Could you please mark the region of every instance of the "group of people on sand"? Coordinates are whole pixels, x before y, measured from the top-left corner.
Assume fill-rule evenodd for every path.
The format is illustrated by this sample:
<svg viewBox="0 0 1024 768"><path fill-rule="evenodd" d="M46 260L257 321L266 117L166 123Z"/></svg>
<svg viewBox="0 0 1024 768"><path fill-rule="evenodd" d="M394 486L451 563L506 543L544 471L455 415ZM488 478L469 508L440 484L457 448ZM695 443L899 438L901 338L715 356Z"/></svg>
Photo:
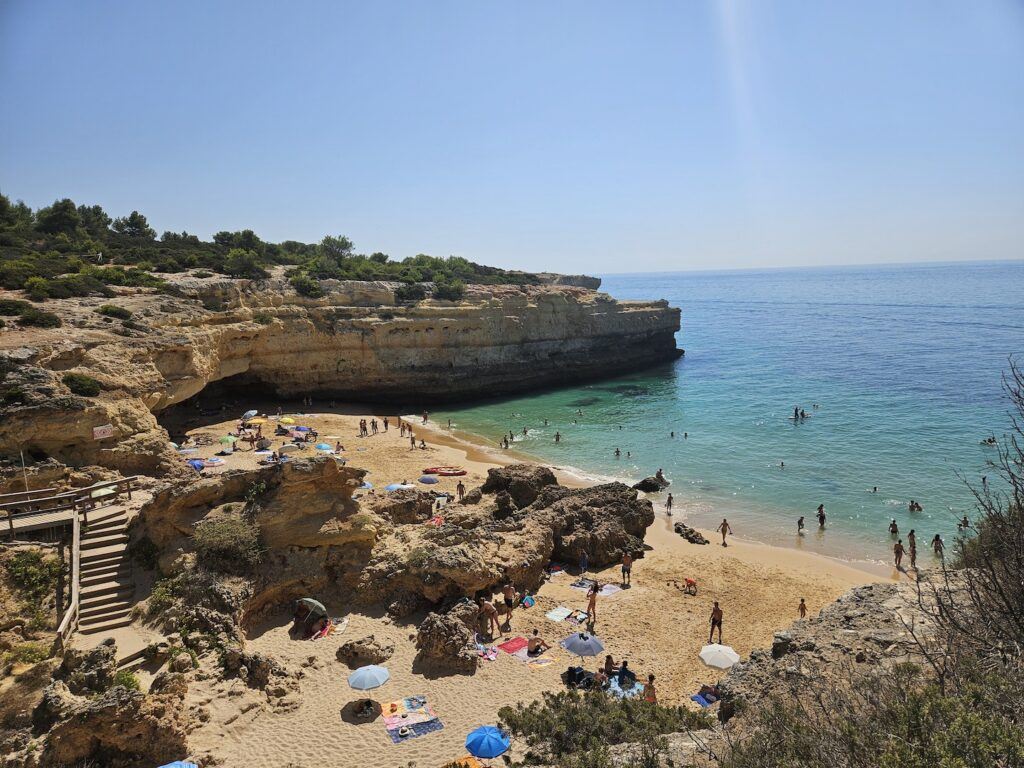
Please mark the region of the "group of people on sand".
<svg viewBox="0 0 1024 768"><path fill-rule="evenodd" d="M369 422L365 419L360 419L359 424L359 438L375 435L380 431L377 419L372 417ZM387 416L382 418L383 431L387 432L389 428L389 420Z"/></svg>

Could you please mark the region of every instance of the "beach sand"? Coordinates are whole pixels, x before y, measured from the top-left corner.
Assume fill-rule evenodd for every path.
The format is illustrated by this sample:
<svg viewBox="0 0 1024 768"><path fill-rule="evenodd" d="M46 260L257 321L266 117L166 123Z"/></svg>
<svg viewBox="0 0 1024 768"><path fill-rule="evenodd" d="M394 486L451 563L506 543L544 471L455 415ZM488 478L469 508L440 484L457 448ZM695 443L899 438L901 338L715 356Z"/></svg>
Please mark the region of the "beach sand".
<svg viewBox="0 0 1024 768"><path fill-rule="evenodd" d="M329 606L333 615L347 615L349 622L344 632L316 641L291 640L287 632L290 622L283 614L251 632L247 650L269 654L291 669L302 669L301 705L294 713L272 713L240 681L218 682L213 678L193 684L189 703L209 709L210 720L190 736L195 749L215 754L226 768L335 765L438 766L465 755L465 734L480 725L496 723L500 706L538 699L544 691L563 690L560 674L579 659L556 647L548 653L553 663L536 669L500 650L496 661L483 661L474 675L452 675L414 668L416 624L421 615L399 623L378 615L345 612L345 606ZM654 672L661 702L691 705L688 697L704 683L714 683L724 673L704 666L696 655L707 641L712 600L718 600L724 611L724 641L745 657L755 648L769 646L774 632L796 620L798 600L805 597L810 616L852 587L885 577L819 555L738 541L722 548L719 537L705 531L712 545L691 545L670 531L672 520L659 513L644 542L650 548L634 565L632 587L598 599L596 633L617 662L624 657L639 676ZM405 479L415 482L423 467L452 463L467 468L466 488L479 485L492 463L489 452L472 450L414 424L418 438L425 437L429 449L411 451L394 428L373 438L356 438L358 421L366 412L338 412L294 417L319 431L325 443L343 442L350 464L370 470L368 477L377 487ZM445 725L443 730L393 745L380 718L360 725L342 719L341 708L362 696L347 685L348 667L334 658L340 643L370 634L395 644L395 655L386 663L392 679L369 695L382 703L423 694ZM561 574L540 588L535 608L516 610L510 631L494 642L529 634L535 628L554 646L578 627L573 624L548 620L544 613L558 606L585 609L586 593L570 586L575 577ZM226 468L252 465L253 455L239 451L226 459ZM686 595L672 584L690 576L698 582L698 596ZM619 584L618 566L590 575L605 583ZM219 438L233 423L203 426L195 432ZM454 491L455 479L443 479L434 489ZM595 669L599 659L586 659L585 667ZM198 455L216 451L211 445Z"/></svg>

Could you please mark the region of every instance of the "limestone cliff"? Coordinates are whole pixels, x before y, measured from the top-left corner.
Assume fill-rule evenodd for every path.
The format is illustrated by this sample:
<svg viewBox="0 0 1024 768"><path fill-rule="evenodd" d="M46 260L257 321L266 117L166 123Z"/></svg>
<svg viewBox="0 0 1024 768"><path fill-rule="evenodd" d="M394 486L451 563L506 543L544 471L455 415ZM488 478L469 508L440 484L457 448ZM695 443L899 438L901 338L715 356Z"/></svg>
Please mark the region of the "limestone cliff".
<svg viewBox="0 0 1024 768"><path fill-rule="evenodd" d="M396 305L394 283L324 281L325 296L313 300L296 293L278 270L270 279L258 281L169 276L169 292L136 291L111 299L72 299L48 302L47 308L60 316L65 326L55 329L6 327L0 334L0 376L5 397L0 402L0 455L16 455L21 446L37 458L52 456L73 465L98 464L136 473L160 468L160 444L166 439L153 414L187 399L211 383L230 379L233 384L258 386L284 397L308 394L319 397L414 404L496 395L622 373L676 358L680 312L663 301L621 303L604 294L571 286L470 286L462 302L426 300L413 305ZM98 379L104 390L96 398L73 395L61 380L69 371ZM99 305L113 303L134 313L129 321L120 321L96 313ZM93 441L92 428L110 423L115 437Z"/></svg>

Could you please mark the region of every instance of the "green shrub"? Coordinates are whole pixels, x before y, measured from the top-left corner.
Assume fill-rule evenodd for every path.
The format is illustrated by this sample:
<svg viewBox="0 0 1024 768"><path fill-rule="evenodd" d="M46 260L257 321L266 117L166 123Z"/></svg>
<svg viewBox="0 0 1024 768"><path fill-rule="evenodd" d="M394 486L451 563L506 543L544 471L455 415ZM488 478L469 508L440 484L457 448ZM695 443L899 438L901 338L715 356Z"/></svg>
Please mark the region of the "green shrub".
<svg viewBox="0 0 1024 768"><path fill-rule="evenodd" d="M44 328L55 328L60 327L62 323L59 317L52 313L31 307L21 312L19 316L19 322L24 326L28 326Z"/></svg>
<svg viewBox="0 0 1024 768"><path fill-rule="evenodd" d="M423 285L416 283L404 284L395 289L395 299L397 303L415 303L426 298L426 290Z"/></svg>
<svg viewBox="0 0 1024 768"><path fill-rule="evenodd" d="M23 404L27 402L28 398L27 393L20 387L9 387L0 391L0 402L6 405L15 404Z"/></svg>
<svg viewBox="0 0 1024 768"><path fill-rule="evenodd" d="M439 281L435 283L435 287L433 291L433 297L439 299L453 301L459 301L464 297L466 290L465 284L459 280L451 281Z"/></svg>
<svg viewBox="0 0 1024 768"><path fill-rule="evenodd" d="M126 320L132 317L133 313L128 309L111 304L105 304L94 310L99 314L108 317Z"/></svg>
<svg viewBox="0 0 1024 768"><path fill-rule="evenodd" d="M134 673L126 669L121 669L116 672L113 679L112 686L120 686L130 690L140 690L140 685L138 679Z"/></svg>
<svg viewBox="0 0 1024 768"><path fill-rule="evenodd" d="M28 302L20 300L0 299L0 316L18 316L27 310L31 310L32 306Z"/></svg>
<svg viewBox="0 0 1024 768"><path fill-rule="evenodd" d="M324 293L319 281L309 276L308 274L300 272L292 276L289 281L299 294L311 298L318 298L323 297Z"/></svg>
<svg viewBox="0 0 1024 768"><path fill-rule="evenodd" d="M74 373L67 373L62 377L62 381L73 394L86 397L94 397L100 394L102 388L99 382L95 379L87 375Z"/></svg>
<svg viewBox="0 0 1024 768"><path fill-rule="evenodd" d="M14 553L7 559L5 567L11 581L17 589L26 605L33 607L53 596L62 570L61 562L55 557L48 557L38 550L21 550Z"/></svg>
<svg viewBox="0 0 1024 768"><path fill-rule="evenodd" d="M158 581L154 584L147 602L147 616L153 618L171 608L175 603L180 583L177 578L166 578Z"/></svg>
<svg viewBox="0 0 1024 768"><path fill-rule="evenodd" d="M208 278L213 276L213 273L207 270L197 270L192 273L192 275L197 278Z"/></svg>
<svg viewBox="0 0 1024 768"><path fill-rule="evenodd" d="M31 299L35 301L42 301L50 297L49 288L49 282L46 278L35 276L30 278L25 282L24 289Z"/></svg>
<svg viewBox="0 0 1024 768"><path fill-rule="evenodd" d="M709 728L711 724L706 715L683 708L650 703L635 699L619 699L600 691L582 693L575 691L544 692L542 701L503 707L497 713L503 728L515 737L523 739L530 748L541 753L541 759L559 761L570 756L578 760L588 753L602 751L606 745L650 741L663 734L689 729L696 730ZM581 766L593 766L604 763L577 763Z"/></svg>
<svg viewBox="0 0 1024 768"><path fill-rule="evenodd" d="M25 642L15 645L6 655L6 661L13 664L36 664L49 658L50 654L48 645L44 642L39 641L37 642Z"/></svg>
<svg viewBox="0 0 1024 768"><path fill-rule="evenodd" d="M259 260L258 254L251 250L246 250L235 248L230 250L224 260L224 270L230 277L253 279L262 279L269 275L262 267Z"/></svg>
<svg viewBox="0 0 1024 768"><path fill-rule="evenodd" d="M253 320L257 323L263 325L269 325L273 321L273 317L269 314L265 312L256 312L253 316Z"/></svg>
<svg viewBox="0 0 1024 768"><path fill-rule="evenodd" d="M238 517L221 517L200 522L195 528L194 541L199 564L214 571L239 575L246 575L252 572L262 559L262 553L259 542L259 532L255 525Z"/></svg>

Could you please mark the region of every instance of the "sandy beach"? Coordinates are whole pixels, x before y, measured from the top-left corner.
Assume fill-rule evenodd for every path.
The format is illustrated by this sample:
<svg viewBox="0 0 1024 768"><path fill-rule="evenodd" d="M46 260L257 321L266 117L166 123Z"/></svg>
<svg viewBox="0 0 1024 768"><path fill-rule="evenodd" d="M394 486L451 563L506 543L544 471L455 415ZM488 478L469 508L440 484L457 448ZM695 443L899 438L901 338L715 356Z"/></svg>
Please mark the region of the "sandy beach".
<svg viewBox="0 0 1024 768"><path fill-rule="evenodd" d="M586 593L571 586L573 575L556 576L540 588L534 608L516 610L511 627L496 643L531 633L534 628L555 647L546 654L552 661L548 666L534 667L500 650L495 661L483 661L474 675L442 675L414 668L416 624L421 615L397 623L386 617L346 611L345 606L330 606L331 613L349 618L344 632L316 641L296 641L288 636L289 619L283 614L254 629L248 640L249 650L269 654L291 669L302 669L301 706L294 712L273 713L263 706L239 681L207 682L192 689L191 704L209 709L209 721L192 735L196 748L218 756L224 766L401 765L439 766L464 755L463 739L475 726L496 722L500 707L564 688L559 676L575 658L556 646L577 625L549 620L544 614L557 607L585 609ZM818 555L736 540L723 548L709 531L710 546L690 545L671 531L671 520L660 511L646 538L647 550L634 566L632 587L599 598L596 632L616 661L626 658L639 675L655 674L661 702L693 705L688 698L704 683L714 683L723 673L704 666L696 655L707 641L712 600L718 600L724 611L724 641L745 657L753 649L770 645L773 633L796 620L799 600L805 598L810 617L851 587L882 579L880 575ZM466 488L476 487L496 463L490 451L476 450L414 422L416 436L427 441L427 448L411 450L389 414L390 430L368 438L358 438L358 420L374 416L363 409L316 410L306 414L291 414L297 423L315 428L325 443L343 443L349 464L367 469L376 494L389 482L416 481L425 466L457 465L467 469ZM348 668L334 658L339 643L369 634L395 644L395 655L386 663L392 679L372 695L381 703L423 694L445 724L443 730L393 745L381 720L356 724L342 719L341 708L361 696L347 686ZM237 424L233 421L208 423L198 426L181 423L191 436L215 440ZM241 449L226 458L225 467L212 472L253 465L258 457ZM604 583L619 584L619 570L617 566L590 575ZM698 595L686 595L675 584L688 577L698 581ZM211 456L221 447L213 441L189 456ZM457 478L443 478L433 489L454 492ZM562 481L578 484L581 479L563 476ZM596 667L597 659L587 659L586 667Z"/></svg>

